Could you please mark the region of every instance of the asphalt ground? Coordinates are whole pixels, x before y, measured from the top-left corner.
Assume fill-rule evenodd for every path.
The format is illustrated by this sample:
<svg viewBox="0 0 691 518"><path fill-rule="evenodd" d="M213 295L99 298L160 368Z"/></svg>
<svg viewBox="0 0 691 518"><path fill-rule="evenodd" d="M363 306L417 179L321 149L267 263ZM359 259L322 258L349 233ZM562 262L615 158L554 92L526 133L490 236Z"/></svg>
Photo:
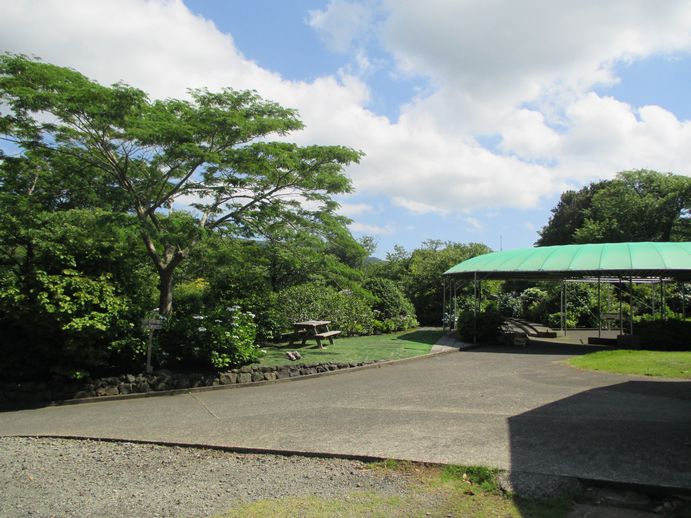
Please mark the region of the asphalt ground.
<svg viewBox="0 0 691 518"><path fill-rule="evenodd" d="M0 435L26 435L70 436L218 446L251 450L380 457L426 462L492 466L518 473L538 473L651 486L691 489L691 382L595 373L574 369L562 363L572 355L584 353L584 346L535 345L524 348L485 347L327 376L225 390L191 392L187 394L70 405L0 413Z"/></svg>

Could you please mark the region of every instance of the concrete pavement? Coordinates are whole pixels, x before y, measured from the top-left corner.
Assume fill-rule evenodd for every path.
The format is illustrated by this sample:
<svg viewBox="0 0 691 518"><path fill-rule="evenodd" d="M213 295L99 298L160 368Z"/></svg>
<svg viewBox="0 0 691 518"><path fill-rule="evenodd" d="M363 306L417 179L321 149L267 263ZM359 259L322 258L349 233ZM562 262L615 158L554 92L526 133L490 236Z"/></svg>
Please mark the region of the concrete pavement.
<svg viewBox="0 0 691 518"><path fill-rule="evenodd" d="M579 371L561 363L584 347L554 346L533 346L522 349L484 347L331 376L242 388L139 399L93 403L0 413L0 435L54 435L171 442L241 448L396 458L428 462L489 465L518 472L528 472L691 489L691 383Z"/></svg>

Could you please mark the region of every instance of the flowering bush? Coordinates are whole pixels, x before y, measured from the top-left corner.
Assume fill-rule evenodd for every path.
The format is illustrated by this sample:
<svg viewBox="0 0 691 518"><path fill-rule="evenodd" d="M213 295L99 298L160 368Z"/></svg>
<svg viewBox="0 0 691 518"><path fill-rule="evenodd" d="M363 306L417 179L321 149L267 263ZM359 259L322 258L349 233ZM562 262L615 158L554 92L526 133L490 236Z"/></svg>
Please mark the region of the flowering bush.
<svg viewBox="0 0 691 518"><path fill-rule="evenodd" d="M221 306L210 310L204 310L195 314L175 314L165 322L159 337L158 359L160 364L168 367L172 366L185 369L206 368L225 368L252 363L258 359L261 353L255 343L256 327L252 313L242 311L238 306Z"/></svg>

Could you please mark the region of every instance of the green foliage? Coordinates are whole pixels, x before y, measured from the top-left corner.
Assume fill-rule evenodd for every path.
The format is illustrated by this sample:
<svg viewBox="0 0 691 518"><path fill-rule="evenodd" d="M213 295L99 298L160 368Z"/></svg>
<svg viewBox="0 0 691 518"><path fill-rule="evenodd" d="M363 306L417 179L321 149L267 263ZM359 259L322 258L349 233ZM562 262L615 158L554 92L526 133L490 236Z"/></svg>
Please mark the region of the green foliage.
<svg viewBox="0 0 691 518"><path fill-rule="evenodd" d="M687 176L667 174L646 170L620 172L615 179L591 184L577 192L568 191L563 194L559 203L552 211L550 222L542 230L538 245L551 245L575 243L642 241L691 241L691 220L688 215L691 210L691 179Z"/></svg>
<svg viewBox="0 0 691 518"><path fill-rule="evenodd" d="M408 327L414 327L416 321L414 308L410 302L392 280L380 278L370 278L362 286L374 296L374 301L372 307L377 318L394 324L394 330L400 330L407 329L406 324L413 324Z"/></svg>
<svg viewBox="0 0 691 518"><path fill-rule="evenodd" d="M294 111L262 99L254 92L225 89L215 94L203 89L189 91L189 99L150 100L144 91L119 83L107 88L72 70L8 54L0 56L0 101L8 108L0 118L0 136L15 143L30 159L29 151L36 150L49 157L48 164L72 160L99 170L124 202L124 208L133 214L148 257L159 276L159 312L166 316L172 309L173 276L177 268L209 231L216 230L230 236L253 237L280 223L296 227L322 225L329 232L345 236L342 222L335 226L333 195L350 191L350 181L342 171L343 167L360 159L361 153L342 146L299 146L285 142L272 142L268 139L303 127ZM195 216L171 210L176 198L197 199ZM365 252L357 244L349 248L340 246L333 252L352 259Z"/></svg>
<svg viewBox="0 0 691 518"><path fill-rule="evenodd" d="M9 210L9 199L0 188L0 323L3 329L0 344L4 352L0 361L0 372L11 378L24 379L52 374L71 377L74 372L104 373L117 365L125 367L135 364L141 356L143 342L137 324L146 307L150 306L153 287L151 273L133 251L138 243L128 224L130 219L127 215L117 216L98 210L73 209L54 212L42 212L30 196L23 198L24 207L20 206L20 196L16 194L14 210Z"/></svg>
<svg viewBox="0 0 691 518"><path fill-rule="evenodd" d="M503 318L499 312L493 307L490 307L477 313L477 322L473 311L468 310L464 310L459 313L457 320L457 331L461 340L472 343L475 336L478 343L490 343L496 340L501 328L503 322Z"/></svg>
<svg viewBox="0 0 691 518"><path fill-rule="evenodd" d="M368 278L384 278L393 280L414 306L416 316L423 325L439 325L444 312L442 274L457 263L470 258L491 251L486 245L475 243L465 244L428 240L421 247L409 253L400 246L395 247L393 252L387 255L386 261L367 264L366 271ZM462 286L460 295L472 291L472 287Z"/></svg>
<svg viewBox="0 0 691 518"><path fill-rule="evenodd" d="M559 312L548 314L545 324L549 327L553 329L560 329L562 325L562 314ZM572 329L577 327L577 322L576 318L572 315L567 314L567 318L565 323L567 329Z"/></svg>
<svg viewBox="0 0 691 518"><path fill-rule="evenodd" d="M548 294L546 291L536 287L532 287L523 291L520 296L522 307L522 317L534 322L541 322L545 321L548 313L548 309L547 304Z"/></svg>
<svg viewBox="0 0 691 518"><path fill-rule="evenodd" d="M646 349L669 350L680 350L687 351L691 350L691 320L684 320L671 318L666 320L657 319L640 322L634 326L634 330L635 334L641 337L641 344Z"/></svg>
<svg viewBox="0 0 691 518"><path fill-rule="evenodd" d="M499 470L482 466L444 465L441 470L440 477L443 482L451 481L471 485L485 493L493 493L498 494L500 490L498 479Z"/></svg>
<svg viewBox="0 0 691 518"><path fill-rule="evenodd" d="M497 308L501 315L508 317L517 317L521 316L522 310L522 299L513 292L502 292L497 295Z"/></svg>
<svg viewBox="0 0 691 518"><path fill-rule="evenodd" d="M291 330L293 322L309 320L328 320L332 322L332 328L341 330L344 335L366 334L372 331L373 314L368 301L356 294L345 292L339 292L320 283L307 283L286 289L278 294L276 302L276 321L283 330Z"/></svg>
<svg viewBox="0 0 691 518"><path fill-rule="evenodd" d="M205 369L220 369L239 366L251 363L257 360L261 353L255 342L256 334L256 326L253 320L254 315L240 310L239 306L224 306L208 310L204 308L198 314L180 313L176 312L167 319L165 326L159 333L156 355L160 365L184 370Z"/></svg>

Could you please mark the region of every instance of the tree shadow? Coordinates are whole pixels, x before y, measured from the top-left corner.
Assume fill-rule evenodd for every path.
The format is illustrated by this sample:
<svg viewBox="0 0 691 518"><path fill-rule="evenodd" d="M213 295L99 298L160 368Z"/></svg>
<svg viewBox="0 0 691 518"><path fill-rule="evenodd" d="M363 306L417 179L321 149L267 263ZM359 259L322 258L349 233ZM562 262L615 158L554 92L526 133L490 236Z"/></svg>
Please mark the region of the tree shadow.
<svg viewBox="0 0 691 518"><path fill-rule="evenodd" d="M430 345L434 345L439 339L442 335L440 331L436 330L416 330L399 335L395 338L398 340L402 340Z"/></svg>
<svg viewBox="0 0 691 518"><path fill-rule="evenodd" d="M546 484L567 480L559 477L573 477L580 480L609 484L622 484L652 491L671 490L691 494L691 383L662 381L629 381L586 391L508 418L511 467L510 482L516 492L530 492L537 481ZM522 515L530 515L526 507Z"/></svg>

